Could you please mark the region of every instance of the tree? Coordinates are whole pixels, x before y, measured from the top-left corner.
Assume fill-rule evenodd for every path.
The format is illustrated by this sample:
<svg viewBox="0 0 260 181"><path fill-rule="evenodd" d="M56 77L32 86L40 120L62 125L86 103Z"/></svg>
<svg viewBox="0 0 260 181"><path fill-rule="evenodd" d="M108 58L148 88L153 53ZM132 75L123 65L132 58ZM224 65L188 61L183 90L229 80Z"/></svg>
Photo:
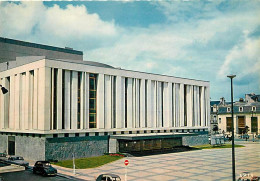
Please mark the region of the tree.
<svg viewBox="0 0 260 181"><path fill-rule="evenodd" d="M219 129L217 125L214 125L212 130L215 131L215 135L216 133Z"/></svg>

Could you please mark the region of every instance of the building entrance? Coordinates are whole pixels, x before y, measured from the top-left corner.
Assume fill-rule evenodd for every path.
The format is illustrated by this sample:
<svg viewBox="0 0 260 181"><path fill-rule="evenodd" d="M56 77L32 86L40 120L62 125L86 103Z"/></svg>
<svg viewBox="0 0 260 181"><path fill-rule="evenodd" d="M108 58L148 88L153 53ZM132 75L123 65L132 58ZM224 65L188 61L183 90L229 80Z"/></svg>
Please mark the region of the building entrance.
<svg viewBox="0 0 260 181"><path fill-rule="evenodd" d="M258 126L257 117L251 117L251 132L253 133L257 133L258 131Z"/></svg>
<svg viewBox="0 0 260 181"><path fill-rule="evenodd" d="M242 134L243 131L246 125L245 124L245 117L243 116L238 116L238 134Z"/></svg>
<svg viewBox="0 0 260 181"><path fill-rule="evenodd" d="M9 136L8 139L8 155L15 155L15 137L13 136Z"/></svg>

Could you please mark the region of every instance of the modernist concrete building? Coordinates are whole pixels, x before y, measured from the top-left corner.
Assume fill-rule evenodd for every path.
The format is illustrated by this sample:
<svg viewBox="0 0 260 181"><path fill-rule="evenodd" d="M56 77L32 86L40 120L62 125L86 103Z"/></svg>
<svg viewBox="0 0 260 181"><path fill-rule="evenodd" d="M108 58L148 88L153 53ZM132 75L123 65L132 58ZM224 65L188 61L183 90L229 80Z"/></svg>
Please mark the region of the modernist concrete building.
<svg viewBox="0 0 260 181"><path fill-rule="evenodd" d="M242 98L234 103L234 130L235 134L240 135L243 131L246 126L250 127L249 128L249 134L259 134L260 130L260 95L250 94L246 94L244 99ZM224 132L226 133L231 132L232 121L231 112L231 102L227 103L224 98L220 98L222 99L219 101L211 101L211 118L213 119L210 124L214 125L217 124L221 132L225 131Z"/></svg>
<svg viewBox="0 0 260 181"><path fill-rule="evenodd" d="M22 155L26 158L34 160L41 159L55 159L62 160L72 158L72 152L77 157L84 157L101 155L107 152L129 152L159 149L170 149L174 146L204 144L208 143L208 130L210 122L210 115L209 82L141 72L120 69L104 64L79 60L52 59L41 56L29 56L27 57L19 57L7 68L4 63L0 64L0 84L4 86L10 91L6 94L0 94L0 152L6 151L10 154Z"/></svg>

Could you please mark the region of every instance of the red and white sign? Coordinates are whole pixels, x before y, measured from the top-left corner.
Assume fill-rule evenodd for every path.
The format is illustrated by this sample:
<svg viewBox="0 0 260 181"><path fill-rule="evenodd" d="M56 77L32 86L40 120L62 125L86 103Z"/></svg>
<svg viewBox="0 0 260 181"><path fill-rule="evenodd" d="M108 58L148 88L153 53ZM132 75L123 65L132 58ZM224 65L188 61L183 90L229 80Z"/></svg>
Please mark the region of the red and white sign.
<svg viewBox="0 0 260 181"><path fill-rule="evenodd" d="M129 163L129 161L127 160L125 160L124 164L127 166Z"/></svg>

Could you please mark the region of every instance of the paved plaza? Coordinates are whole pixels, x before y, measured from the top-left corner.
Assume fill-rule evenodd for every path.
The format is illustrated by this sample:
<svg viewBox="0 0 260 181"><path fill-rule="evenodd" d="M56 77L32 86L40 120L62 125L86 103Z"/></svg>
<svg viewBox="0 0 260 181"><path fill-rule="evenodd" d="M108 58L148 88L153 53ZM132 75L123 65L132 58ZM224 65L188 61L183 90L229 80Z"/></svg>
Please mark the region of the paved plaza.
<svg viewBox="0 0 260 181"><path fill-rule="evenodd" d="M231 149L228 148L224 149L216 149L198 150L183 152L162 154L139 157L128 157L129 162L130 162L127 168L127 180L142 181L147 180L151 181L184 180L191 180L196 181L207 180L226 180L230 181L232 178ZM248 171L256 175L260 176L260 143L246 142L237 142L237 143L247 146L242 148L236 148L236 171L237 179L241 172ZM95 169L76 169L76 175L73 175L73 169L65 169L58 166L59 173L74 176L75 178L87 180L94 180L100 173L111 173L118 174L122 180L125 180L125 172L124 159L122 159Z"/></svg>

